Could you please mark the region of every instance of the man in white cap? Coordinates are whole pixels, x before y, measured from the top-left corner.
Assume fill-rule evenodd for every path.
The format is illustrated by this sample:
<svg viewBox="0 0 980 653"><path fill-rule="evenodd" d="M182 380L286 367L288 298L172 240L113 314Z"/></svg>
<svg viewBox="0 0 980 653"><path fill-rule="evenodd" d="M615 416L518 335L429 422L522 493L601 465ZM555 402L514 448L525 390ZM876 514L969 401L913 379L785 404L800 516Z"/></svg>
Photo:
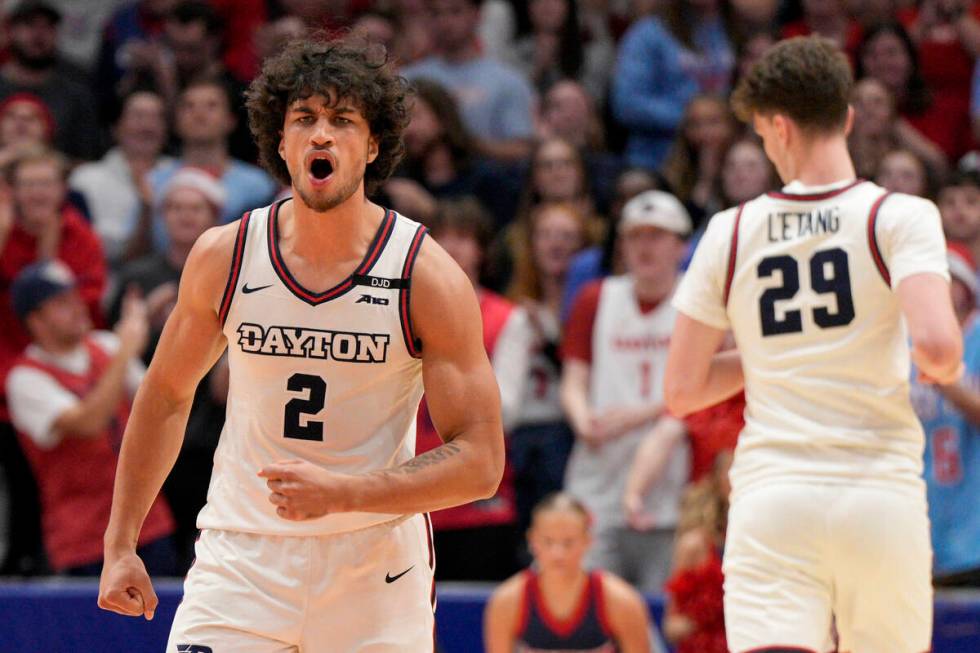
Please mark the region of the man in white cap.
<svg viewBox="0 0 980 653"><path fill-rule="evenodd" d="M673 195L660 191L646 191L625 204L619 226L620 243L627 273L585 285L574 304L562 345L563 367L561 386L561 401L577 437L566 474L566 490L584 502L595 518L595 543L591 550L589 563L620 575L644 591L659 591L669 571L674 529L678 518L680 496L688 477L688 447L676 446L660 480L648 491L646 506L649 528L642 531L630 527L621 505L627 472L641 440L659 420L674 420L663 414L663 374L675 313L669 301L677 280L679 263L684 254L684 238L691 230L691 219L683 206Z"/></svg>

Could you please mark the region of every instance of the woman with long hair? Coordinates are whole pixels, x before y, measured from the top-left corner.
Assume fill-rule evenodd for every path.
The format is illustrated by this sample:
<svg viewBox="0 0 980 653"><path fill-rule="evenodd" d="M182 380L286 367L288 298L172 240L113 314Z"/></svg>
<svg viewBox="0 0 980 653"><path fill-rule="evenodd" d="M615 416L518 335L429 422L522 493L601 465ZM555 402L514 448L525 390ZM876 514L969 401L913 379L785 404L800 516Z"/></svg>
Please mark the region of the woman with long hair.
<svg viewBox="0 0 980 653"><path fill-rule="evenodd" d="M528 238L517 244L513 276L507 297L521 308L521 331L526 342L528 354L521 363L521 410L509 430L509 460L513 468L519 521L522 530L528 528L531 508L546 495L561 489L566 465L575 438L566 422L559 398L561 363L558 353L560 341L560 310L567 270L574 255L596 240L596 224L575 205L566 203L545 203L533 210L529 220Z"/></svg>

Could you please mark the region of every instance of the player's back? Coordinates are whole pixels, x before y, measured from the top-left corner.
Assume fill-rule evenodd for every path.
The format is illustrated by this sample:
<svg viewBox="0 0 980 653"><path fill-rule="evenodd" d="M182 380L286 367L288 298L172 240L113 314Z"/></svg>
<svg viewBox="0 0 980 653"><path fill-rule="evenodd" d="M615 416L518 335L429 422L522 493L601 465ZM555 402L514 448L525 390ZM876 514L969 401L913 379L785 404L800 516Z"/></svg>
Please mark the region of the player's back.
<svg viewBox="0 0 980 653"><path fill-rule="evenodd" d="M734 474L744 481L786 475L865 482L917 482L921 467L922 431L909 402L910 352L895 286L906 275L923 267L910 264L916 255L910 242L938 228L939 214L932 202L903 194L890 194L872 182L858 181L814 189L768 193L718 217L712 227L726 229L729 246L724 286L728 317L742 357L747 399L746 427L739 445L740 453Z"/></svg>

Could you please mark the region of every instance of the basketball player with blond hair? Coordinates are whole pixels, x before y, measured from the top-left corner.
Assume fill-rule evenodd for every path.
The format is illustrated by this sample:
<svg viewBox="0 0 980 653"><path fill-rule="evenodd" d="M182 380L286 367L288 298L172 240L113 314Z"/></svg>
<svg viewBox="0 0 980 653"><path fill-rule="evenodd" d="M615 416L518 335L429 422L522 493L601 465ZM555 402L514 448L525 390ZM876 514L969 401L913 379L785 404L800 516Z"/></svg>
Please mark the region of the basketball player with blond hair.
<svg viewBox="0 0 980 653"><path fill-rule="evenodd" d="M202 531L166 651L265 653L296 651L431 651L433 646L434 558L427 512L493 496L503 472L503 440L497 386L482 343L478 305L468 278L419 224L366 199L396 166L403 150L400 135L409 118L405 83L375 47L348 41L303 40L267 62L247 93L250 124L266 168L292 187L292 198L253 210L236 223L207 231L196 243L187 261L177 300L135 404L123 442L105 548L99 606L123 614L151 618L158 601L144 567L134 549L140 527L179 451L189 408L199 380L227 348L230 379L226 421L217 450L207 503L197 519ZM445 444L415 457L415 421L424 383L430 415Z"/></svg>
<svg viewBox="0 0 980 653"><path fill-rule="evenodd" d="M910 358L931 381L947 385L961 375L961 336L951 303L944 240L938 210L929 200L887 191L856 176L845 142L854 114L848 103L852 79L847 58L830 41L808 36L775 45L740 83L731 100L741 119L751 122L786 186L714 216L673 301L679 312L670 347L665 392L669 410L681 416L729 397L745 387L747 409L731 472L732 496L724 559L726 628L732 653L824 652L832 649L832 619L840 635L838 651L856 653L922 653L930 648L932 618L931 555L922 468L923 434L909 401ZM733 331L738 351L716 353L728 329Z"/></svg>

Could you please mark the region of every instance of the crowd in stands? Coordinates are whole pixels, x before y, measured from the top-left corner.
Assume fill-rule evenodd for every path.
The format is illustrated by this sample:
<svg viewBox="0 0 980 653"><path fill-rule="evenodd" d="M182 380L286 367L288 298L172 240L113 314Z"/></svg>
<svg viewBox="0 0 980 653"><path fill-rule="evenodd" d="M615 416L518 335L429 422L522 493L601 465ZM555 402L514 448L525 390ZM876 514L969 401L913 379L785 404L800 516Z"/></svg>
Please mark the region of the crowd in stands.
<svg viewBox="0 0 980 653"><path fill-rule="evenodd" d="M781 186L752 128L734 120L727 97L739 77L774 41L814 33L836 41L854 65L854 122L848 142L860 177L938 202L950 247L953 287L966 342L966 379L955 387L912 386L914 403L926 429L925 469L938 583L980 585L980 323L976 321L980 224L980 2L966 0L15 0L4 1L0 33L0 457L0 574L97 574L119 441L132 398L176 297L189 248L203 231L290 194L256 160L243 94L264 60L291 39L326 32L382 44L415 91L404 160L372 199L423 223L468 274L481 302L485 343L499 382L510 464L495 498L435 514L438 579L501 581L531 560L523 541L535 504L554 491L566 489L590 510L594 540L587 562L614 572L641 590L670 594L665 633L686 651L724 651L720 585L729 466L741 425L742 396L679 421L662 411L663 369L675 314L668 297L713 213ZM141 548L157 573L182 575L192 561L196 514L205 501L213 452L221 430L229 370L222 359L198 389L182 449L145 528ZM423 403L418 420L419 451L439 444Z"/></svg>

